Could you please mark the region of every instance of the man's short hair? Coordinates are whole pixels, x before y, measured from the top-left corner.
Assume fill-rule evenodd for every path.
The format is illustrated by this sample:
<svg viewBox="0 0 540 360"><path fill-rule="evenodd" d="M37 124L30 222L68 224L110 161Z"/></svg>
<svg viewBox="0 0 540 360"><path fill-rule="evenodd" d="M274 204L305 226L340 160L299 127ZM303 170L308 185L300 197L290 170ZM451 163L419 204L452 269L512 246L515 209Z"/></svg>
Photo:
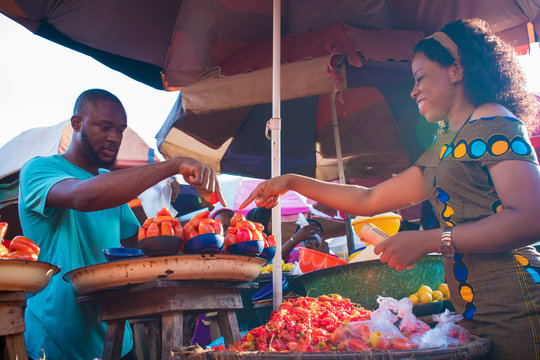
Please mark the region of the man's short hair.
<svg viewBox="0 0 540 360"><path fill-rule="evenodd" d="M86 109L90 104L96 101L109 101L117 104L123 107L121 101L113 94L105 90L101 89L89 89L80 94L77 99L74 106L73 115L81 115Z"/></svg>

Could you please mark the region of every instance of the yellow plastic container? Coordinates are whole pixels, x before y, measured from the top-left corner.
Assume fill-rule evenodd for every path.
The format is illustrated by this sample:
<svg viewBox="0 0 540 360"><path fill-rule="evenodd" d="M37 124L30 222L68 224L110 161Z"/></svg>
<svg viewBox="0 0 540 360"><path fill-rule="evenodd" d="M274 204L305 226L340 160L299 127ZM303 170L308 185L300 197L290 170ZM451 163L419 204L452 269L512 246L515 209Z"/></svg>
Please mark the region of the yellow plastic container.
<svg viewBox="0 0 540 360"><path fill-rule="evenodd" d="M351 224L356 234L359 236L360 231L365 223L369 222L376 226L391 236L395 235L398 231L400 227L400 223L402 218L399 214L383 214L378 216L370 217L357 217Z"/></svg>

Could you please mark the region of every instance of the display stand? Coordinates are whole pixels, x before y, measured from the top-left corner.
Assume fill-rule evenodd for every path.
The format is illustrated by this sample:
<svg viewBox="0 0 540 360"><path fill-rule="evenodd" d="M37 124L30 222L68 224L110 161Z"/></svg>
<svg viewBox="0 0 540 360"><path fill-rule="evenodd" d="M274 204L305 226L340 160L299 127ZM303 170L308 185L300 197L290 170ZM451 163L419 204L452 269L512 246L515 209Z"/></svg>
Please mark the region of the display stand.
<svg viewBox="0 0 540 360"><path fill-rule="evenodd" d="M25 293L22 291L0 291L0 335L3 349L3 353L0 354L2 359L13 360L28 360L24 335L25 328L24 321L24 307L26 303Z"/></svg>
<svg viewBox="0 0 540 360"><path fill-rule="evenodd" d="M161 320L161 359L171 359L174 350L183 347L183 312L202 312L217 311L220 328L226 344L230 344L241 338L236 315L234 310L243 308L241 292L246 289L256 288L257 283L237 283L218 281L172 280L157 280L135 285L131 285L78 297L77 302L98 302L100 306L98 321L107 321L107 329L104 348L103 360L120 359L122 342L126 320L141 318L157 318Z"/></svg>

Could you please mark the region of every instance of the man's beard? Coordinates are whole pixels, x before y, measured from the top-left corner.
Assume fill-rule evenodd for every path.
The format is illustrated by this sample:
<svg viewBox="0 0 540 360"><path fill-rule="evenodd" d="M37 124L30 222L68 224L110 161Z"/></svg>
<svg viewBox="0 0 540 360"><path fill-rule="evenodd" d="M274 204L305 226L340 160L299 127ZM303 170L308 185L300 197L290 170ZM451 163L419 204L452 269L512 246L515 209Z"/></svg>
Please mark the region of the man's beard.
<svg viewBox="0 0 540 360"><path fill-rule="evenodd" d="M80 134L84 152L90 159L94 164L101 168L109 169L113 167L116 161L117 155L110 161L104 161L99 158L97 153L91 146L87 135L84 131L84 128L81 128Z"/></svg>

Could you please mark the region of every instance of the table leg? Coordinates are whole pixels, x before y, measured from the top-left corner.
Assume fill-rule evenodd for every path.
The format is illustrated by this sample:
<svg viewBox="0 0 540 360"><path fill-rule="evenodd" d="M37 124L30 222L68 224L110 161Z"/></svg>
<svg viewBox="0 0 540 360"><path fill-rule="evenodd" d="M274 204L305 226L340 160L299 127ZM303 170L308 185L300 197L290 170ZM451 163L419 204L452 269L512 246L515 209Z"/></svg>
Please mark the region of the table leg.
<svg viewBox="0 0 540 360"><path fill-rule="evenodd" d="M117 360L121 359L121 354L124 334L125 324L126 319L121 319L119 320L111 320L107 322L107 328L105 338L104 347L103 360Z"/></svg>
<svg viewBox="0 0 540 360"><path fill-rule="evenodd" d="M237 319L235 310L218 310L218 320L221 332L223 336L226 347L227 346L233 343L241 338Z"/></svg>
<svg viewBox="0 0 540 360"><path fill-rule="evenodd" d="M168 360L172 358L173 354L173 349L183 347L183 311L176 311L174 312L168 312L162 314L162 339L161 360Z"/></svg>
<svg viewBox="0 0 540 360"><path fill-rule="evenodd" d="M24 333L17 333L19 334L7 335L3 336L5 347L5 355L7 356L7 360L27 360L28 358L25 344Z"/></svg>

